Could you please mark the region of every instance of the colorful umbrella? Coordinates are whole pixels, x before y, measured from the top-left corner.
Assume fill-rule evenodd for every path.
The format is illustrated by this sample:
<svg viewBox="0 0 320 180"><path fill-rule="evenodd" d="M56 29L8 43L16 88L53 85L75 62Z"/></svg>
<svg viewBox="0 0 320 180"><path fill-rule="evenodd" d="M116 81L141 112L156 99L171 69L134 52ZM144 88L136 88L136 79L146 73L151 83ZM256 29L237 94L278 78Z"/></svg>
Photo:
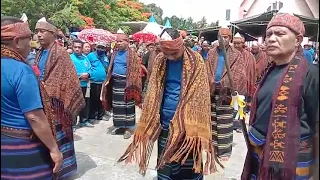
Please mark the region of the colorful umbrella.
<svg viewBox="0 0 320 180"><path fill-rule="evenodd" d="M158 38L157 37L155 34L141 31L139 32L138 32L132 35L133 40L137 42L156 42L154 41Z"/></svg>
<svg viewBox="0 0 320 180"><path fill-rule="evenodd" d="M78 38L81 40L89 43L90 44L95 44L101 41L105 43L110 43L116 40L116 36L110 32L102 29L85 29L80 32L79 31Z"/></svg>

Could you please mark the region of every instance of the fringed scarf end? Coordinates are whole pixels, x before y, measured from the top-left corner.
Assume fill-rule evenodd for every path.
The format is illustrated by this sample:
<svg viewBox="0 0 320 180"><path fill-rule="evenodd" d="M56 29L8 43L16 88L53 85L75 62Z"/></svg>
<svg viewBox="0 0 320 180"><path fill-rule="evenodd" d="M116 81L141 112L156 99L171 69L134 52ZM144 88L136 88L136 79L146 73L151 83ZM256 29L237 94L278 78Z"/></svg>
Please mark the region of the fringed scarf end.
<svg viewBox="0 0 320 180"><path fill-rule="evenodd" d="M148 166L150 157L151 157L152 152L154 144L154 141L150 140L145 137L141 135L135 135L134 138L133 142L131 143L123 155L119 158L118 163L125 162L125 164L132 163L134 160L139 166L139 173L143 176L145 176Z"/></svg>
<svg viewBox="0 0 320 180"><path fill-rule="evenodd" d="M163 164L173 162L180 162L183 166L188 158L192 157L194 164L193 169L195 173L211 174L218 171L215 163L217 160L214 154L212 146L209 142L204 141L202 138L198 137L186 137L182 143L179 147L171 157L169 161L170 162L166 162L165 158L166 156L162 157L162 161L161 159L160 162L163 161L162 165ZM206 156L206 158L204 166L204 168L202 164L203 162L203 152L205 152ZM161 168L161 163L160 165L159 163L157 168ZM224 168L223 165L222 168Z"/></svg>

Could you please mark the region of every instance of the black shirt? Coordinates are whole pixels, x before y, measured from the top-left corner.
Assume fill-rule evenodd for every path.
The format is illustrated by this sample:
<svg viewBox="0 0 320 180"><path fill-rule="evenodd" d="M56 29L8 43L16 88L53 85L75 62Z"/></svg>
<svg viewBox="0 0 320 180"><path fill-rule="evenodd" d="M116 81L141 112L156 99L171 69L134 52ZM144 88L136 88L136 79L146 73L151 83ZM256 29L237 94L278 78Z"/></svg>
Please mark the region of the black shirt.
<svg viewBox="0 0 320 180"><path fill-rule="evenodd" d="M301 125L301 137L304 137L315 134L314 133L315 122L318 121L317 116L319 99L319 68L309 63L307 73L305 78L303 82L303 87L302 96L298 112L300 117ZM259 91L257 95L257 108L256 113L255 122L252 126L259 132L266 137L272 110L272 100L275 90L277 83L282 74L288 64L284 65L276 66L269 71L265 80L261 86Z"/></svg>
<svg viewBox="0 0 320 180"><path fill-rule="evenodd" d="M147 69L148 67L148 63L150 55L150 54L149 50L146 54L145 53L142 59L142 63Z"/></svg>

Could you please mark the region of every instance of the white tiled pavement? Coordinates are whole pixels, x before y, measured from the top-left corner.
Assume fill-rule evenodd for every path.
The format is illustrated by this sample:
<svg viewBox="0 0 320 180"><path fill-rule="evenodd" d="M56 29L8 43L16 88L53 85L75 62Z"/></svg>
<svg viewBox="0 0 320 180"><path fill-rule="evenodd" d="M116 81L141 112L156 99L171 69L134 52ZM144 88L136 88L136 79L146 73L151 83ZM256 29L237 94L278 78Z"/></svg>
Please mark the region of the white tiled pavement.
<svg viewBox="0 0 320 180"><path fill-rule="evenodd" d="M157 158L156 150L154 150L149 164L149 169L145 177L142 177L138 172L136 165L129 165L117 164L116 161L123 153L132 139L126 140L122 136L108 134L112 128L112 118L108 121L97 121L94 128L84 128L78 129L75 133L75 144L78 166L78 172L70 179L83 180L156 180L156 172L154 168L156 164L156 156ZM234 133L234 140L233 153L229 161L225 165L226 169L222 170L220 168L219 172L205 177L205 180L223 180L234 179L239 180L241 174L246 152L246 146L242 134ZM137 107L137 115L140 116L140 111Z"/></svg>

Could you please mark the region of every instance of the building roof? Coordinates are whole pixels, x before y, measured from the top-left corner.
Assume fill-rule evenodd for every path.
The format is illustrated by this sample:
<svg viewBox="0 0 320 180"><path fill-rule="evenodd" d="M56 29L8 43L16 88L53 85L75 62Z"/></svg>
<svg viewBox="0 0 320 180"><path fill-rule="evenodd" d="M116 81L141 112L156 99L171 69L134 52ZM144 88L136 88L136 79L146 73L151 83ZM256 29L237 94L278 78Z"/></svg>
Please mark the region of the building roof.
<svg viewBox="0 0 320 180"><path fill-rule="evenodd" d="M198 29L193 30L189 30L188 33L199 36L204 36L206 40L211 41L211 42L218 39L217 38L218 32L221 27L220 26L217 26L213 27L209 27ZM233 33L233 35L237 33L239 33L245 37L246 41L250 41L257 40L258 38L251 35L246 32L241 30L241 29L236 28L232 25L229 25L229 27Z"/></svg>
<svg viewBox="0 0 320 180"><path fill-rule="evenodd" d="M249 17L236 21L230 23L238 29L239 29L252 35L257 37L259 36L263 36L265 33L266 28L269 22L272 18L272 17L279 11L275 10ZM310 18L302 15L294 14L296 16L300 18L304 23L306 31L305 36L311 37L318 33L319 19L314 18Z"/></svg>

